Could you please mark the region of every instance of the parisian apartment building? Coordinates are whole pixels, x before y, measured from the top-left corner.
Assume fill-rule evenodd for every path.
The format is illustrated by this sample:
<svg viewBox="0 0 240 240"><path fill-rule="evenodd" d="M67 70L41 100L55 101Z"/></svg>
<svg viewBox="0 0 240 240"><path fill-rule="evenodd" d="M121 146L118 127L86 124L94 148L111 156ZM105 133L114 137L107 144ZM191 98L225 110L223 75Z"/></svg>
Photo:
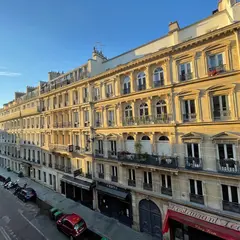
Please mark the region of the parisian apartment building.
<svg viewBox="0 0 240 240"><path fill-rule="evenodd" d="M183 28L176 21L169 24L169 30L166 35L115 57L108 59L100 49L94 48L89 60L80 66L68 72L48 72L48 80L33 87L27 86L25 92L15 92L13 101L4 104L0 112L0 166L17 173L21 172L25 176L93 210L98 211L136 230L150 235L155 239L169 239L173 240L186 239L214 239L240 239L240 54L240 1L232 0L220 0L215 10L206 18Z"/></svg>

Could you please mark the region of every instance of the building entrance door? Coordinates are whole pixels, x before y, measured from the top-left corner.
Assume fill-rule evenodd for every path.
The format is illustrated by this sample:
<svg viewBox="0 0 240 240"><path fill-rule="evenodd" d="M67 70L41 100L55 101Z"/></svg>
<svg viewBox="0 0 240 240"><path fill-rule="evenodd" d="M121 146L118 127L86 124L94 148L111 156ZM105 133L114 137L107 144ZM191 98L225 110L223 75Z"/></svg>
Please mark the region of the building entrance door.
<svg viewBox="0 0 240 240"><path fill-rule="evenodd" d="M146 200L141 200L139 204L139 208L140 226L140 230L141 232L145 232L153 236L159 238L157 239L162 239L162 220L161 213L157 205L153 202L145 199Z"/></svg>

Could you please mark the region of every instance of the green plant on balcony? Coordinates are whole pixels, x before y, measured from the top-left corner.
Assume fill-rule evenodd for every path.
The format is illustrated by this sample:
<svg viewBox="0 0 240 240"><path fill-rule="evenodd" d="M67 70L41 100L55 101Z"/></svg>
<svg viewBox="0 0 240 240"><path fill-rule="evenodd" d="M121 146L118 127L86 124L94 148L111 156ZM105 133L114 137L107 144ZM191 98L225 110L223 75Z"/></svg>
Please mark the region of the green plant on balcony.
<svg viewBox="0 0 240 240"><path fill-rule="evenodd" d="M134 146L135 148L136 153L140 155L141 154L142 146L143 145L139 142L141 141L137 141Z"/></svg>

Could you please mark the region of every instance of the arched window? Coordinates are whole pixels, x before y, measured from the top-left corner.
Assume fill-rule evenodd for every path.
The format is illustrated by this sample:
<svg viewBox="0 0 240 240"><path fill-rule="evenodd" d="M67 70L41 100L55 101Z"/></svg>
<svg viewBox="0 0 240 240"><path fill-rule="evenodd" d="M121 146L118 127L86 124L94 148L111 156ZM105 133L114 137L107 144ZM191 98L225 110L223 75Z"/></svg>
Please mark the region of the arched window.
<svg viewBox="0 0 240 240"><path fill-rule="evenodd" d="M126 76L123 81L123 94L129 94L130 92L131 86L130 82L130 78L127 76Z"/></svg>
<svg viewBox="0 0 240 240"><path fill-rule="evenodd" d="M160 138L159 136L159 141L169 141L169 138L165 136L161 136Z"/></svg>
<svg viewBox="0 0 240 240"><path fill-rule="evenodd" d="M134 137L133 136L129 136L128 135L127 140L134 140Z"/></svg>
<svg viewBox="0 0 240 240"><path fill-rule="evenodd" d="M166 116L167 112L167 106L165 101L163 100L161 100L157 102L156 105L156 109L157 115L158 117L162 116Z"/></svg>
<svg viewBox="0 0 240 240"><path fill-rule="evenodd" d="M138 91L145 90L146 88L146 77L144 72L140 72L137 76L137 81Z"/></svg>
<svg viewBox="0 0 240 240"><path fill-rule="evenodd" d="M129 105L125 107L125 118L132 118L132 106Z"/></svg>
<svg viewBox="0 0 240 240"><path fill-rule="evenodd" d="M146 136L143 136L141 140L144 140L142 141L146 140L150 140L150 138L149 137L145 135Z"/></svg>
<svg viewBox="0 0 240 240"><path fill-rule="evenodd" d="M159 87L164 85L164 73L162 67L158 67L160 68L156 68L154 71L153 78L154 87Z"/></svg>
<svg viewBox="0 0 240 240"><path fill-rule="evenodd" d="M148 114L148 107L147 103L142 103L140 106L140 117L143 116L148 116L149 112Z"/></svg>

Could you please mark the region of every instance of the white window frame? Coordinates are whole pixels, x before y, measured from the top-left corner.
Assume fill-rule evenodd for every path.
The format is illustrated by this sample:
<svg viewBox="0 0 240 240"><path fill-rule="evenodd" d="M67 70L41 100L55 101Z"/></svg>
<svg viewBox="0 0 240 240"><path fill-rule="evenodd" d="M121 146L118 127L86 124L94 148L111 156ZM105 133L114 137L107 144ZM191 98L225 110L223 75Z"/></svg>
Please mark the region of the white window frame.
<svg viewBox="0 0 240 240"><path fill-rule="evenodd" d="M195 114L195 115L197 114L196 111L196 106L195 99L183 99L182 102L182 114L185 115L186 115L186 109L185 102L187 102L189 115L188 118L189 120L194 119L194 120L197 118L192 118L192 115ZM191 101L195 102L194 103L194 107L195 111L193 114L191 111Z"/></svg>
<svg viewBox="0 0 240 240"><path fill-rule="evenodd" d="M238 200L238 204L240 204L240 192L239 187L235 186L227 185L228 184L223 184L221 185L226 185L228 188L228 194L229 202L232 202L232 194L231 187L236 187L237 189ZM224 200L223 199L223 195L222 198L223 202Z"/></svg>
<svg viewBox="0 0 240 240"><path fill-rule="evenodd" d="M126 106L124 110L124 114L125 118L129 118L133 117L133 111L132 106L128 105L129 106Z"/></svg>
<svg viewBox="0 0 240 240"><path fill-rule="evenodd" d="M198 143L187 143L186 141L185 146L185 148L186 156L189 157L191 156L188 156L188 144L192 145L191 146L191 149L193 157L195 157L194 146L194 144L197 144L198 146L199 158L201 158L201 151L200 144Z"/></svg>
<svg viewBox="0 0 240 240"><path fill-rule="evenodd" d="M193 78L193 69L192 62L183 62L185 63L180 63L179 66L179 79L180 81L184 81L189 80ZM181 80L180 77L182 76L181 67L184 66L185 75L192 74L191 78L186 77L186 78L185 80ZM188 65L190 65L190 72L188 72Z"/></svg>
<svg viewBox="0 0 240 240"><path fill-rule="evenodd" d="M197 185L197 181L200 181L201 183L202 189L202 193L203 195L201 196L204 196L203 185L203 181L199 180L191 179L189 179L189 192L191 193L191 186L190 182L192 182L190 180L193 180L194 182L194 189L195 195L199 195L198 192L199 191Z"/></svg>
<svg viewBox="0 0 240 240"><path fill-rule="evenodd" d="M104 174L104 164L100 163L98 163L98 173Z"/></svg>
<svg viewBox="0 0 240 240"><path fill-rule="evenodd" d="M232 145L233 152L233 156L234 158L232 159L236 161L236 154L237 156L236 149L236 145L234 144L230 144ZM224 151L225 159L230 159L226 156L228 156L227 151L227 144L226 143L222 143L220 144L224 145ZM219 144L217 144L217 158L220 159L219 152Z"/></svg>
<svg viewBox="0 0 240 240"><path fill-rule="evenodd" d="M172 189L172 177L170 175L164 174L160 174L165 178L165 182L166 184L164 187L163 183L164 182L160 183L163 185L161 186L166 188ZM171 188L169 188L169 186L170 184L169 184L167 176L170 176L171 181ZM162 177L161 180L162 181Z"/></svg>
<svg viewBox="0 0 240 240"><path fill-rule="evenodd" d="M226 63L225 53L223 52L219 53L217 53L215 54L209 55L207 59L208 61L208 69L210 69L216 67L221 66L221 64L219 62L218 55L222 55L222 61L223 59L222 65L223 65L227 64ZM216 66L211 66L211 63L210 58L213 57L215 58Z"/></svg>
<svg viewBox="0 0 240 240"><path fill-rule="evenodd" d="M118 170L117 166L111 166L111 170L112 176L118 177Z"/></svg>
<svg viewBox="0 0 240 240"><path fill-rule="evenodd" d="M108 110L108 121L114 122L114 110Z"/></svg>
<svg viewBox="0 0 240 240"><path fill-rule="evenodd" d="M140 117L149 116L149 107L147 103L142 103L141 105L140 103L139 109L139 115ZM141 111L140 110L143 110L143 114L141 116ZM146 113L146 109L148 113L147 115Z"/></svg>

